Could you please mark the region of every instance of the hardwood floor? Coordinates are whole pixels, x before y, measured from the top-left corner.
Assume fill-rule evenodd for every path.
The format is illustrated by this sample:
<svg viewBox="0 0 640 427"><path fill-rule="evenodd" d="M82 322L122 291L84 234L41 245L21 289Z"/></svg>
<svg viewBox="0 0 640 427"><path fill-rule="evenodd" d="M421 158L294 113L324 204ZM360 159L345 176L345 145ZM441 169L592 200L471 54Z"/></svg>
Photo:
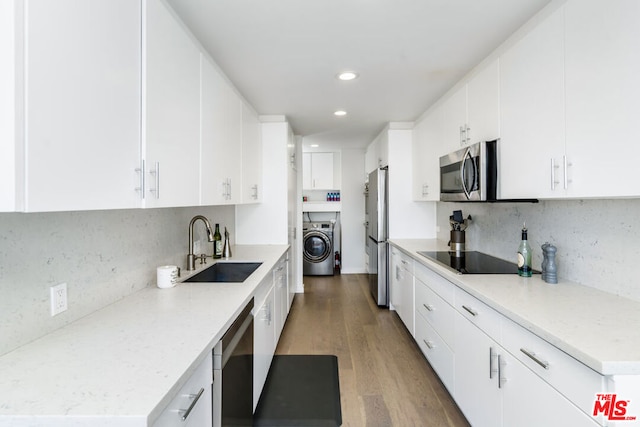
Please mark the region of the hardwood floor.
<svg viewBox="0 0 640 427"><path fill-rule="evenodd" d="M305 293L296 295L284 330L276 350L276 354L333 354L338 356L343 426L469 426L467 422L395 312L377 307L369 295L367 275L337 275L332 277L319 277L304 276Z"/></svg>

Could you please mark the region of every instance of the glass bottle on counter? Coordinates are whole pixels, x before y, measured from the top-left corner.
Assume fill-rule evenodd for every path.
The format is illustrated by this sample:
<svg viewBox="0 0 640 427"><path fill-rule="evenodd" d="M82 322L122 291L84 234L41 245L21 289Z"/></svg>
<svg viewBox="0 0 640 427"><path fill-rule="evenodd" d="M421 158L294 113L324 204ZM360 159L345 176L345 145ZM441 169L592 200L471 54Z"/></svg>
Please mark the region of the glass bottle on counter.
<svg viewBox="0 0 640 427"><path fill-rule="evenodd" d="M222 257L222 252L223 248L222 243L221 232L220 234L219 224L215 223L215 228L213 246L214 251L213 252L213 258L218 259Z"/></svg>
<svg viewBox="0 0 640 427"><path fill-rule="evenodd" d="M518 250L517 256L518 260L518 272L519 276L526 277L532 277L531 254L531 248L528 242L528 235L527 231L526 224L524 224L522 229L521 240Z"/></svg>

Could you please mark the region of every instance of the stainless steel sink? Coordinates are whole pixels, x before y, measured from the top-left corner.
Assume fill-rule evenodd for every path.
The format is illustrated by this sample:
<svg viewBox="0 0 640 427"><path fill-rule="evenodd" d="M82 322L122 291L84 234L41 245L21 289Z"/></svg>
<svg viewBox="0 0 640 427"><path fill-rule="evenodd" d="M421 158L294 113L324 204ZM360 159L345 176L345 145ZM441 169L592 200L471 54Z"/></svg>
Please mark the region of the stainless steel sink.
<svg viewBox="0 0 640 427"><path fill-rule="evenodd" d="M245 281L262 263L258 262L219 262L183 281L186 282L229 282L240 283Z"/></svg>

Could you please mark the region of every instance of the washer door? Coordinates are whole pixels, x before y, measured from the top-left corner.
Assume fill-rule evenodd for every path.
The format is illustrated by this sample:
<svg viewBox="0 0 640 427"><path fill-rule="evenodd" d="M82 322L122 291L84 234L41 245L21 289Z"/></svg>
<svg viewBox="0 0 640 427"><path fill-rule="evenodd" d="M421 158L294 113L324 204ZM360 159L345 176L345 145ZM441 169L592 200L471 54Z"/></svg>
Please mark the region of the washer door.
<svg viewBox="0 0 640 427"><path fill-rule="evenodd" d="M310 231L305 234L303 243L304 249L303 255L305 260L310 262L319 263L324 261L332 255L331 239L326 234L318 231Z"/></svg>

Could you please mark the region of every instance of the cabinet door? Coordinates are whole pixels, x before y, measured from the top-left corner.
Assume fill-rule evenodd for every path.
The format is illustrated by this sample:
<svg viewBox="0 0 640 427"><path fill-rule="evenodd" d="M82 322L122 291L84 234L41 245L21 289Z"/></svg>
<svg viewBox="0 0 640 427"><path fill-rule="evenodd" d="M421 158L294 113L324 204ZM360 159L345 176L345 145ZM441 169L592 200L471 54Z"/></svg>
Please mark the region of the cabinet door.
<svg viewBox="0 0 640 427"><path fill-rule="evenodd" d="M275 331L274 306L275 301L274 298L275 292L270 279L269 283L261 286L269 286L270 289L261 305L255 309L254 320L254 376L253 397L254 411L257 404L266 379L276 346Z"/></svg>
<svg viewBox="0 0 640 427"><path fill-rule="evenodd" d="M414 318L415 314L414 303L414 278L411 272L403 269L400 285L400 291L402 295L402 300L403 304L401 305L400 316L411 335L415 336Z"/></svg>
<svg viewBox="0 0 640 427"><path fill-rule="evenodd" d="M241 198L241 127L242 106L239 98L224 78L210 61L203 54L202 59L202 90L201 107L202 111L201 130L201 179L202 183L201 198L201 203L205 205L233 204Z"/></svg>
<svg viewBox="0 0 640 427"><path fill-rule="evenodd" d="M508 353L504 352L500 355L503 360L502 374L506 379L502 389L503 393L503 421L505 426L537 427L542 426L595 426L599 425L593 418L584 413L557 391Z"/></svg>
<svg viewBox="0 0 640 427"><path fill-rule="evenodd" d="M249 106L244 103L242 105L242 183L241 198L242 203L254 203L262 201L262 147L260 135L260 123L257 114L254 113Z"/></svg>
<svg viewBox="0 0 640 427"><path fill-rule="evenodd" d="M400 265L399 250L394 247L390 246L389 281L389 308L396 311L399 315L399 310L402 306L402 295L400 292L400 283L402 276L402 270ZM367 245L367 246L368 251L373 249Z"/></svg>
<svg viewBox="0 0 640 427"><path fill-rule="evenodd" d="M499 60L497 59L488 64L473 77L467 84L467 122L468 128L466 136L468 143L476 143L482 141L487 141L494 140L500 137L500 99Z"/></svg>
<svg viewBox="0 0 640 427"><path fill-rule="evenodd" d="M145 207L191 206L199 204L200 112L200 51L174 15L161 0L146 0L145 54L144 95L143 153L146 165L147 191L145 199Z"/></svg>
<svg viewBox="0 0 640 427"><path fill-rule="evenodd" d="M413 169L413 201L439 201L440 194L439 187L439 157L443 155L442 130L442 121L443 113L441 108L436 108L417 125L413 131L412 153Z"/></svg>
<svg viewBox="0 0 640 427"><path fill-rule="evenodd" d="M465 84L455 92L442 104L443 114L443 131L442 129L443 144L446 152L454 151L471 141L466 141L466 123L467 89Z"/></svg>
<svg viewBox="0 0 640 427"><path fill-rule="evenodd" d="M139 196L136 192L136 169L139 165L140 127L140 43L141 11L139 2L124 0L97 0L89 3L82 0L63 0L57 1L36 0L28 2L25 14L25 141L26 211L46 211L131 208L140 206Z"/></svg>
<svg viewBox="0 0 640 427"><path fill-rule="evenodd" d="M312 181L313 188L320 189L334 189L334 181L333 177L334 173L334 157L333 153L312 153L311 161Z"/></svg>
<svg viewBox="0 0 640 427"><path fill-rule="evenodd" d="M568 196L583 197L638 196L640 191L637 181L637 160L640 156L640 146L637 142L637 125L640 108L640 28L637 21L640 14L640 2L632 0L621 0L610 2L591 0L580 1L572 0L565 5L566 45L565 75L566 83L566 127Z"/></svg>
<svg viewBox="0 0 640 427"><path fill-rule="evenodd" d="M502 399L498 382L498 355L501 351L498 345L482 331L457 312L454 319L455 348L454 397L460 408L471 425L478 426L493 426L498 427L502 425Z"/></svg>
<svg viewBox="0 0 640 427"><path fill-rule="evenodd" d="M273 279L275 291L275 336L276 346L287 318L289 305L288 302L287 277L287 264L285 260L281 260L275 268L273 274Z"/></svg>
<svg viewBox="0 0 640 427"><path fill-rule="evenodd" d="M551 169L552 165L561 166L565 143L564 127L563 28L563 10L559 9L500 57L500 90L501 130L500 153L500 199L562 197L564 193L561 184L561 167Z"/></svg>
<svg viewBox="0 0 640 427"><path fill-rule="evenodd" d="M312 173L311 168L311 153L302 153L303 160L302 164L303 172L302 170L303 182L303 189L313 189Z"/></svg>

